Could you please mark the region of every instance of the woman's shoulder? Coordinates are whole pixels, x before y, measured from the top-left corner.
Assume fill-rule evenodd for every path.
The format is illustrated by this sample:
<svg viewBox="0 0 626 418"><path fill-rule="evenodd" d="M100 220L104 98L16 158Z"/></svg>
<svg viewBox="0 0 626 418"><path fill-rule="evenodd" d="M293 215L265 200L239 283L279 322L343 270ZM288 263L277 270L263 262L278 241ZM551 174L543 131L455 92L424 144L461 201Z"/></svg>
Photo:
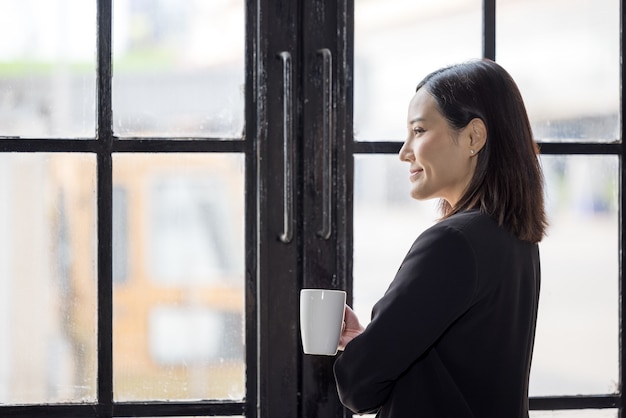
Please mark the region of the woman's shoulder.
<svg viewBox="0 0 626 418"><path fill-rule="evenodd" d="M489 215L476 210L470 210L464 212L458 213L442 220L425 231L423 235L428 236L430 241L434 240L439 241L461 240L465 242L467 246L475 249L480 248L484 249L489 248L489 251L500 252L498 251L513 248L530 248L537 245L519 239L503 226L499 225L496 219Z"/></svg>
<svg viewBox="0 0 626 418"><path fill-rule="evenodd" d="M422 233L415 243L420 244L432 245L435 241L443 244L444 246L452 241L457 241L464 242L467 249L473 248L478 245L482 246L487 243L492 246L505 245L515 245L519 240L502 226L499 226L497 221L492 217L477 210L470 210L455 214L441 220Z"/></svg>
<svg viewBox="0 0 626 418"><path fill-rule="evenodd" d="M449 249L450 245L458 245L470 249L472 238L467 236L475 235L478 231L486 229L481 224L487 223L491 222L489 217L477 211L468 211L459 213L440 220L422 232L413 243L412 250L418 250L430 253L441 251L449 255Z"/></svg>
<svg viewBox="0 0 626 418"><path fill-rule="evenodd" d="M445 235L454 231L462 233L485 232L491 229L501 229L492 217L477 210L470 210L458 213L457 213L446 218L433 225L430 229L431 231Z"/></svg>

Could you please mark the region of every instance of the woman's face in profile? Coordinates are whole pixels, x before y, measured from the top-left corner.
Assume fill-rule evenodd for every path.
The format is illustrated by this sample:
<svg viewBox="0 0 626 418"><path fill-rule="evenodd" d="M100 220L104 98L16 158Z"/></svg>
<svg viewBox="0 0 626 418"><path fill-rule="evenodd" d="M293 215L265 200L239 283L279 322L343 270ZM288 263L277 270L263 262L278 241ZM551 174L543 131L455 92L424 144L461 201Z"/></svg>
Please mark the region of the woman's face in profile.
<svg viewBox="0 0 626 418"><path fill-rule="evenodd" d="M407 120L407 138L400 151L399 156L401 160L410 164L409 171L409 179L411 183L411 197L420 200L438 198L445 199L452 207L456 204L470 181L474 168L470 143L469 126L458 132L451 128L439 109L434 98L425 88L421 88L414 96L409 105Z"/></svg>

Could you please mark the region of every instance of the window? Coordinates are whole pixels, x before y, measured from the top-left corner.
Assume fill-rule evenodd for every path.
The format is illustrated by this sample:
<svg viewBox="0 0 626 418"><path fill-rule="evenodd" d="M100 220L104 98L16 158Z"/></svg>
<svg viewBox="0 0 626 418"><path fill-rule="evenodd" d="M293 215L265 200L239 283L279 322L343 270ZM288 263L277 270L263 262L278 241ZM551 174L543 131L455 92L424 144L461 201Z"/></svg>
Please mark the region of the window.
<svg viewBox="0 0 626 418"><path fill-rule="evenodd" d="M620 1L598 3L582 0L570 2L501 0L495 1L451 0L437 3L421 2L412 9L374 1L355 2L355 135L354 248L354 304L361 318L368 318L372 306L389 284L399 263L418 233L432 224L437 215L431 202L411 202L406 188L395 185L404 176L396 154L404 138L406 108L417 83L430 71L445 65L481 56L493 57L515 77L526 102L535 136L541 145L541 160L546 180L546 204L551 225L546 239L539 245L542 253L542 289L530 388L532 416L617 417L622 397L620 309L622 229L621 224L621 160L623 156L620 97ZM381 60L381 50L390 56ZM380 239L388 243L381 249Z"/></svg>
<svg viewBox="0 0 626 418"><path fill-rule="evenodd" d="M255 321L245 321L254 311L245 309L245 198L246 146L244 142L245 30L244 2L163 1L2 0L3 35L15 40L0 48L1 169L1 222L7 232L0 241L2 252L0 327L4 339L0 349L0 415L43 416L144 416L168 414L241 416L253 396L247 398L246 375L246 333L254 336ZM205 44L218 33L229 36L206 53Z"/></svg>
<svg viewBox="0 0 626 418"><path fill-rule="evenodd" d="M351 417L338 401L332 374L333 359L302 355L298 327L298 291L305 287L345 288L361 318L367 318L372 305L383 292L413 239L437 217L434 202L412 202L402 181L405 169L396 156L404 138L406 108L419 79L439 66L481 56L496 58L520 84L541 149L551 230L542 245L543 287L531 384L531 417L616 417L622 414L623 350L621 337L623 272L623 105L620 97L622 1L464 0L218 0L0 0L0 37L13 41L0 43L0 230L0 406L0 415L22 417L220 416L225 417ZM388 235L393 245L373 245Z"/></svg>

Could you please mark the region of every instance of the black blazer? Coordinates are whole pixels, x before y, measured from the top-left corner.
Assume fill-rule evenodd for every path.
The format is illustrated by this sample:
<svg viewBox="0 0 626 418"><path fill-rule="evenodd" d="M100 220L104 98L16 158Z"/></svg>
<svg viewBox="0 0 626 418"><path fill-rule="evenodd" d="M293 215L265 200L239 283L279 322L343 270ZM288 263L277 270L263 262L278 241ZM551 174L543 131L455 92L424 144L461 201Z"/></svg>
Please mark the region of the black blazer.
<svg viewBox="0 0 626 418"><path fill-rule="evenodd" d="M443 220L421 234L413 244L386 293L373 307L372 320L363 333L350 342L336 360L334 368L339 396L344 405L358 413L377 413L377 417L409 418L466 417L489 418L528 418L528 383L535 332L540 283L539 246L518 239L501 227L491 218L476 211L467 211Z"/></svg>

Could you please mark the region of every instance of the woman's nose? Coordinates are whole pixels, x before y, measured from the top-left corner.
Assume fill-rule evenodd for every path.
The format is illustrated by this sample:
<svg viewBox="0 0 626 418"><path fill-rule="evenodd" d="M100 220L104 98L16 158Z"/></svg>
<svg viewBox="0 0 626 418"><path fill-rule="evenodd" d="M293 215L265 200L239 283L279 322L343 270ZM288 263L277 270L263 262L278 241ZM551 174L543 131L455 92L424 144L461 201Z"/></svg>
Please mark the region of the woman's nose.
<svg viewBox="0 0 626 418"><path fill-rule="evenodd" d="M410 151L410 149L408 145L408 141L405 141L402 146L399 152L399 159L404 162L409 161L410 161L410 156L412 155Z"/></svg>

